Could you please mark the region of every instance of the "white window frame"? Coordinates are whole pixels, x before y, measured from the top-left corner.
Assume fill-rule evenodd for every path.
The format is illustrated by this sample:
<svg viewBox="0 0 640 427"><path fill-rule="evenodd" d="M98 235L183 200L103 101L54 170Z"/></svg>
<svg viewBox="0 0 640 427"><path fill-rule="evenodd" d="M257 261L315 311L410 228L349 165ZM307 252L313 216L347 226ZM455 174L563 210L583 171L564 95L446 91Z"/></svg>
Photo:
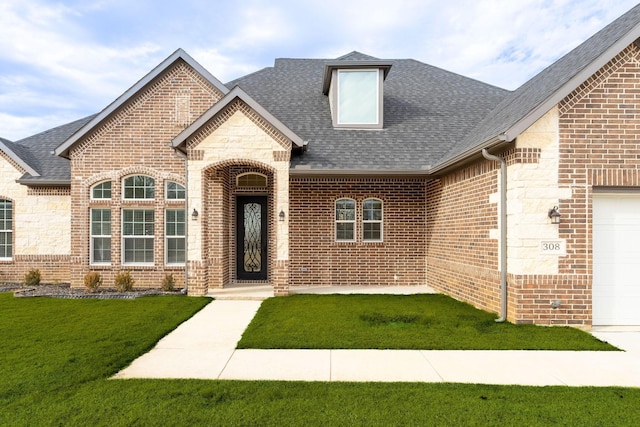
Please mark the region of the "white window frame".
<svg viewBox="0 0 640 427"><path fill-rule="evenodd" d="M165 212L165 265L170 266L184 266L186 261L186 224L187 218L186 209L166 209ZM168 217L169 211L176 212L183 212L184 216L184 232L185 234L181 235L174 234L170 234L168 226L169 224ZM178 240L182 239L184 243L184 255L185 261L181 262L169 262L169 240ZM173 224L179 224L177 221Z"/></svg>
<svg viewBox="0 0 640 427"><path fill-rule="evenodd" d="M126 209L122 209L121 227L121 251L122 265L134 265L145 266L154 265L155 261L155 213L154 209L134 208L130 208ZM135 211L151 212L153 216L153 221L150 223L153 227L153 231L150 235L146 234L146 228L144 235L136 234L125 234L125 212L137 212ZM152 240L152 261L137 262L135 261L126 261L126 240L143 239ZM144 225L149 223L143 222ZM135 221L133 223L135 228Z"/></svg>
<svg viewBox="0 0 640 427"><path fill-rule="evenodd" d="M90 189L90 200L111 200L112 196L113 186L111 181L109 180L104 180L93 185ZM109 190L110 196L108 197L94 197L94 192L97 188L98 187L108 183L109 185ZM104 188L100 191L104 192Z"/></svg>
<svg viewBox="0 0 640 427"><path fill-rule="evenodd" d="M111 265L112 259L112 237L111 230L112 220L113 216L110 208L91 208L90 211L89 221L90 233L90 265ZM109 234L93 234L93 227L94 223L93 218L93 211L107 211L110 213L109 224ZM95 261L94 256L94 249L95 247L94 240L99 238L102 239L106 238L110 238L110 251L109 261ZM105 223L102 220L101 223Z"/></svg>
<svg viewBox="0 0 640 427"><path fill-rule="evenodd" d="M375 243L376 242L382 242L384 239L384 203L382 199L372 197L362 200L362 241ZM380 212L381 216L379 220L366 219L365 212L365 203L369 201L375 201L380 203ZM380 239L370 239L366 238L365 231L365 224L380 224Z"/></svg>
<svg viewBox="0 0 640 427"><path fill-rule="evenodd" d="M382 115L381 108L381 69L362 68L364 69L347 69L337 70L336 100L335 98L336 105L335 122L338 127L367 128L380 128ZM342 75L346 75L352 73L376 73L376 80L375 93L376 91L375 108L376 114L375 121L371 122L363 122L345 121L342 117L341 104L342 96L340 79Z"/></svg>
<svg viewBox="0 0 640 427"><path fill-rule="evenodd" d="M156 187L154 178L147 175L141 174L137 174L135 175L131 175L127 176L122 179L122 200L132 201L155 200L155 193ZM150 187L146 186L140 187L146 189L144 191L146 196L148 187L153 189L153 197L135 198L136 197L130 198L126 198L126 191L127 187L126 184L127 180L136 178L141 177L151 180L152 186ZM135 189L139 187L133 186L135 197Z"/></svg>
<svg viewBox="0 0 640 427"><path fill-rule="evenodd" d="M334 236L335 242L356 242L356 231L357 209L357 204L355 200L350 198L341 198L334 201ZM350 201L353 205L353 219L338 219L338 203L343 201ZM353 239L338 239L338 224L352 224L353 234Z"/></svg>
<svg viewBox="0 0 640 427"><path fill-rule="evenodd" d="M175 201L184 201L186 198L186 190L185 186L175 181L166 181L165 184L165 198L166 200ZM169 186L174 183L177 187L174 191L177 193L181 190L184 194L182 198L177 197L173 198L174 197L170 197Z"/></svg>
<svg viewBox="0 0 640 427"><path fill-rule="evenodd" d="M14 202L10 200L6 199L0 199L3 205L2 209L5 213L8 211L10 212L10 216L8 219L5 217L4 221L0 222L4 228L0 229L0 233L5 235L5 242L8 242L3 246L9 249L10 253L10 257L4 256L0 256L0 260L9 261L13 259L14 251L13 237L14 219ZM8 221L9 223L9 227L4 227Z"/></svg>

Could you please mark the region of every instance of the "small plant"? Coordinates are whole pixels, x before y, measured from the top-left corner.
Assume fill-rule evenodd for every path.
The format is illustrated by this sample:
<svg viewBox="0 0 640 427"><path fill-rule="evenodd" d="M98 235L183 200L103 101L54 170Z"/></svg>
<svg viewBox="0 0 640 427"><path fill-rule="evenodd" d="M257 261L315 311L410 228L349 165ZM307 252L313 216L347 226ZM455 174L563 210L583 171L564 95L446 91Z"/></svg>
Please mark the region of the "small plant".
<svg viewBox="0 0 640 427"><path fill-rule="evenodd" d="M114 282L115 283L115 287L118 292L123 292L132 291L135 281L131 275L129 271L121 271L116 274Z"/></svg>
<svg viewBox="0 0 640 427"><path fill-rule="evenodd" d="M102 284L102 278L99 273L95 272L88 272L84 277L84 285L88 292L96 292Z"/></svg>
<svg viewBox="0 0 640 427"><path fill-rule="evenodd" d="M31 269L24 277L24 284L27 286L37 286L40 284L41 280L41 274L39 270L37 269Z"/></svg>
<svg viewBox="0 0 640 427"><path fill-rule="evenodd" d="M175 284L175 280L173 276L173 274L166 274L163 280L162 287L161 289L166 292L170 292L174 290Z"/></svg>

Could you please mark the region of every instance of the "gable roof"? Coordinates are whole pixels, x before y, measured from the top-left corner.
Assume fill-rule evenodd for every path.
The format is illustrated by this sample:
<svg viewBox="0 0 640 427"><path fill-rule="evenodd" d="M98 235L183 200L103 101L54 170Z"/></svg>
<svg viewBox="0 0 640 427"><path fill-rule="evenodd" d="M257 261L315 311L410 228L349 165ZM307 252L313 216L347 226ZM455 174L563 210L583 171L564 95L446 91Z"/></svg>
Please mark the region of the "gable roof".
<svg viewBox="0 0 640 427"><path fill-rule="evenodd" d="M119 97L112 103L99 113L92 118L92 120L76 133L62 143L55 151L56 155L68 158L70 149L82 138L109 116L128 101L147 85L178 60L181 59L206 79L224 95L228 93L228 88L223 84L182 49L178 49Z"/></svg>
<svg viewBox="0 0 640 427"><path fill-rule="evenodd" d="M634 7L528 81L505 98L456 146L440 161L439 169L479 151L487 145L501 141L512 141L624 49L640 37L640 4Z"/></svg>
<svg viewBox="0 0 640 427"><path fill-rule="evenodd" d="M291 141L294 146L301 148L305 146L306 142L260 105L252 98L240 88L236 86L201 116L172 140L169 145L182 151L186 151L185 144L187 139L205 125L210 120L234 101L237 99L241 100L263 118L267 122Z"/></svg>

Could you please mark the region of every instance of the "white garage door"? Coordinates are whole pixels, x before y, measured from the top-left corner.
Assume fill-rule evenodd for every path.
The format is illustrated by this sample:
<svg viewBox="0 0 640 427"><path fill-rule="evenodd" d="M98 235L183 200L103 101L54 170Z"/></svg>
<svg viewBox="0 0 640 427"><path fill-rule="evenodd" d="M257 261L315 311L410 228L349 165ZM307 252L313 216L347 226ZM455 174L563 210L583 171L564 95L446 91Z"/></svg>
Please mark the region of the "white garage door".
<svg viewBox="0 0 640 427"><path fill-rule="evenodd" d="M593 201L593 325L640 325L640 194L628 195L618 194L614 195L594 194Z"/></svg>

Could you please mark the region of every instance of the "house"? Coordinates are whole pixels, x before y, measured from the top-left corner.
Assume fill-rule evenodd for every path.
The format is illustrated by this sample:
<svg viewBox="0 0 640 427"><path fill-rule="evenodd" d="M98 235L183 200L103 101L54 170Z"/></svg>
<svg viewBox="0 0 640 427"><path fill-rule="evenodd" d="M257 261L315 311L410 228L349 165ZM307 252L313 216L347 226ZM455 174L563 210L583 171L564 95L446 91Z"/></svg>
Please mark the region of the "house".
<svg viewBox="0 0 640 427"><path fill-rule="evenodd" d="M636 242L640 236L640 6L635 7L520 87L511 92L412 60L382 60L355 51L337 59L277 59L273 66L224 84L181 49L175 52L99 113L18 141L0 140L0 281L19 281L30 268L39 268L45 280L67 282L81 287L86 272L96 271L110 284L118 270L129 270L139 286L157 287L168 273L193 296L233 284L271 284L276 295L287 295L290 286L425 284L517 323L558 324L588 328L594 325L640 325L640 250Z"/></svg>

